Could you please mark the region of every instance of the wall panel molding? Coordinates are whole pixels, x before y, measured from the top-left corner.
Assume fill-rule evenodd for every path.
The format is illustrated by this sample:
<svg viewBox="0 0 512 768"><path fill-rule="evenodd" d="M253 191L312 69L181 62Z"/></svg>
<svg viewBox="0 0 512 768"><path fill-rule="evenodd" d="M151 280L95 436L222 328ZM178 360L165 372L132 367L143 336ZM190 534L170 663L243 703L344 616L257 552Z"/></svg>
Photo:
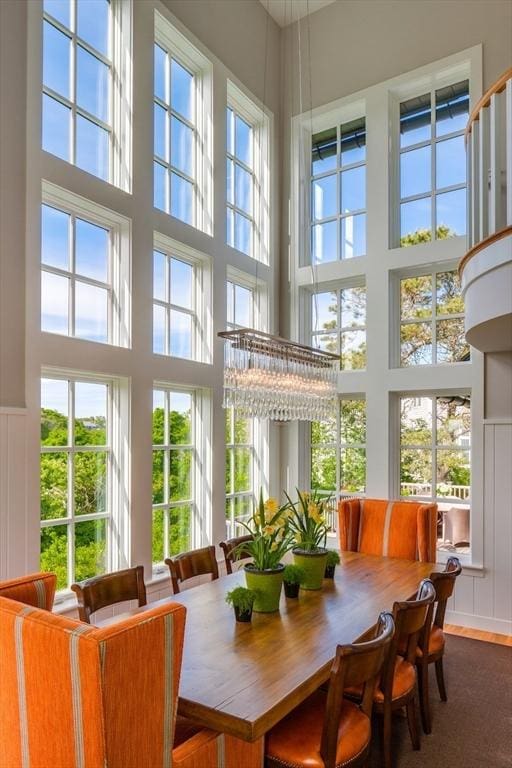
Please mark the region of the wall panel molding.
<svg viewBox="0 0 512 768"><path fill-rule="evenodd" d="M0 578L10 578L27 572L26 541L27 503L27 439L27 419L26 410L22 408L0 408Z"/></svg>

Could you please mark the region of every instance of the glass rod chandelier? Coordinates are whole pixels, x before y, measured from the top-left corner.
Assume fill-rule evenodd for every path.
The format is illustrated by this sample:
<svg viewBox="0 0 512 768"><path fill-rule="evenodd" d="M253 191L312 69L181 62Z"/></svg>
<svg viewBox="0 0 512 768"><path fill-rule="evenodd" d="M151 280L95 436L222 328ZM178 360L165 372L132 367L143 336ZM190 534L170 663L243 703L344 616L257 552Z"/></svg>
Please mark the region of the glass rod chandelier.
<svg viewBox="0 0 512 768"><path fill-rule="evenodd" d="M278 421L324 421L332 418L336 411L337 395L337 373L339 369L339 356L252 329L238 329L217 333L224 341L224 408L233 407L241 416L253 416Z"/></svg>

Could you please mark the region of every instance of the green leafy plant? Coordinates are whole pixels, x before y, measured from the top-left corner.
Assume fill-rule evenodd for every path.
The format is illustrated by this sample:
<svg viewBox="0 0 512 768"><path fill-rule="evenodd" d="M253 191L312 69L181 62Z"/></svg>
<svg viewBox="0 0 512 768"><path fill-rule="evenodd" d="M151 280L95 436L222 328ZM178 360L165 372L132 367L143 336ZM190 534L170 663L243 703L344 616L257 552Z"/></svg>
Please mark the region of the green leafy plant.
<svg viewBox="0 0 512 768"><path fill-rule="evenodd" d="M238 586L227 593L225 599L226 603L233 606L234 608L238 608L240 612L245 613L251 611L257 595L256 591L242 586Z"/></svg>
<svg viewBox="0 0 512 768"><path fill-rule="evenodd" d="M300 566L293 564L286 564L283 574L283 578L284 582L291 584L300 584L303 580L305 576L305 570Z"/></svg>
<svg viewBox="0 0 512 768"><path fill-rule="evenodd" d="M297 488L298 499L294 504L288 496L287 497L292 511L288 521L288 525L297 547L307 552L315 551L325 546L326 538L329 527L326 521L325 511L332 497L321 497L317 490L310 493L306 491L300 492Z"/></svg>
<svg viewBox="0 0 512 768"><path fill-rule="evenodd" d="M287 504L280 506L275 499L269 498L264 502L261 489L259 501L253 514L247 523L241 523L252 536L252 540L241 544L234 551L235 557L239 554L239 550L250 554L253 560L252 567L256 570L274 570L280 563L285 554L292 548L294 541L293 536L288 527L288 520L291 506Z"/></svg>
<svg viewBox="0 0 512 768"><path fill-rule="evenodd" d="M340 556L338 552L334 550L328 550L328 552L326 564L327 567L333 567L339 564L340 562Z"/></svg>

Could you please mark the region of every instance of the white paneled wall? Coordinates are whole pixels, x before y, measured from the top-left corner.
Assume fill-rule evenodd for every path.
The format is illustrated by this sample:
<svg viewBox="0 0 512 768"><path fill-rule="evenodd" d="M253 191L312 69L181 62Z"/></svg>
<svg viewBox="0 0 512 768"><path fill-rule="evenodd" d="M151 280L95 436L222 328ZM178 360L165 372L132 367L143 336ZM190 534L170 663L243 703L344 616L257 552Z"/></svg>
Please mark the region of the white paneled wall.
<svg viewBox="0 0 512 768"><path fill-rule="evenodd" d="M25 537L27 508L26 447L26 410L21 408L0 408L0 578L13 577L26 572L26 554Z"/></svg>
<svg viewBox="0 0 512 768"><path fill-rule="evenodd" d="M484 566L482 571L466 569L457 582L455 596L450 602L447 622L478 628L494 632L512 634L512 420L488 420L484 423Z"/></svg>

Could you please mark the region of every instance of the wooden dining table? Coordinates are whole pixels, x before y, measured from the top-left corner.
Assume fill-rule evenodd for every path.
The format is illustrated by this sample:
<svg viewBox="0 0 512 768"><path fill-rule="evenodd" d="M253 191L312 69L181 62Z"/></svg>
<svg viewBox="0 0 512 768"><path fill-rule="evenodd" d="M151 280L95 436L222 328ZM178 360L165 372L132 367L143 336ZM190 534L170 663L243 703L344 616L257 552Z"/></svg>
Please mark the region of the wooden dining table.
<svg viewBox="0 0 512 768"><path fill-rule="evenodd" d="M317 591L301 591L298 599L281 598L280 611L268 614L253 613L252 623L236 623L232 608L224 602L227 591L245 582L244 572L240 571L131 611L129 615L145 611L156 605L172 601L186 605L187 613L178 712L203 726L226 734L225 753L218 765L248 768L259 768L263 763L263 745L265 733L328 679L337 644L352 643L374 625L381 611L392 610L394 602L409 599L421 580L442 567L435 564L345 552L332 580L324 580L322 589Z"/></svg>

